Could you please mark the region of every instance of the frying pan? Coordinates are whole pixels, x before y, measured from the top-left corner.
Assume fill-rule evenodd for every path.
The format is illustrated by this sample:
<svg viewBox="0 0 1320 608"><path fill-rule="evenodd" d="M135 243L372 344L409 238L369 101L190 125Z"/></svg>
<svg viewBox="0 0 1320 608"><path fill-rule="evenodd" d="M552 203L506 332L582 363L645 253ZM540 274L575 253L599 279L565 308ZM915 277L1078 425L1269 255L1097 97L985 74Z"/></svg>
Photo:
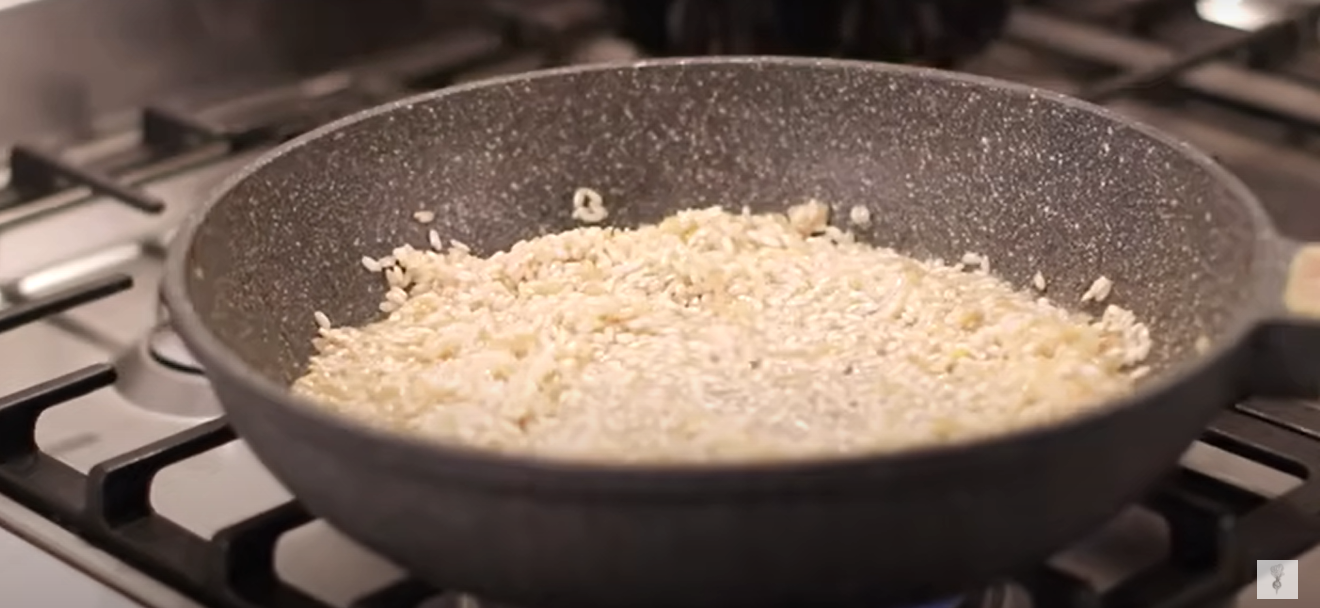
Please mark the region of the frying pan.
<svg viewBox="0 0 1320 608"><path fill-rule="evenodd" d="M1218 410L1250 395L1313 395L1318 375L1305 370L1320 349L1320 250L1281 239L1245 186L1204 154L1148 127L1074 99L1009 83L919 68L830 60L728 57L568 68L497 79L417 96L340 120L274 150L232 178L183 225L171 249L163 292L177 330L205 368L233 426L260 459L314 514L431 583L525 606L621 607L895 606L957 595L1032 565L1100 524L1160 480ZM628 466L526 458L392 435L328 413L285 389L309 359L317 309L341 325L376 320L385 286L359 262L406 242L424 246L428 227L411 219L417 209L435 210L443 233L487 255L525 238L572 227L570 196L581 185L602 191L616 226L656 221L680 207L716 203L768 212L812 196L841 206L868 205L874 219L864 238L920 257L985 253L1003 277L1024 286L1038 270L1051 280L1051 298L1073 303L1099 274L1115 281L1111 301L1134 310L1153 329L1155 374L1134 395L1058 424L979 441L892 454L747 464Z"/></svg>

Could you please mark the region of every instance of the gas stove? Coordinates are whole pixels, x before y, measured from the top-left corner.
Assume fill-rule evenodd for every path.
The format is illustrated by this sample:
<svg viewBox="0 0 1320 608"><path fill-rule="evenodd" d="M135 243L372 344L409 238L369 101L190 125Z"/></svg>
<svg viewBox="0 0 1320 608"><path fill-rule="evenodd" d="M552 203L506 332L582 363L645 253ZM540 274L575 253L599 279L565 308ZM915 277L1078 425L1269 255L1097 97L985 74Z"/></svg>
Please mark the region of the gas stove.
<svg viewBox="0 0 1320 608"><path fill-rule="evenodd" d="M459 593L432 589L313 518L273 479L229 429L198 367L171 331L157 300L161 259L173 227L218 181L268 148L340 115L418 91L476 78L560 64L635 57L637 48L616 36L601 4L576 0L499 3L500 9L460 18L450 3L398 3L385 15L332 3L305 14L270 12L272 3L234 2L221 14L211 1L123 0L114 11L88 0L0 3L0 50L13 43L35 59L21 65L0 58L0 79L19 102L0 105L0 140L10 147L0 189L0 565L0 584L9 606L292 608L473 608L492 605ZM1320 57L1314 2L1290 1L1063 0L1015 5L1000 38L961 69L1091 97L1207 148L1248 183L1289 236L1320 241ZM1320 403L1253 402L1225 411L1162 486L1076 546L1014 579L937 604L939 608L1203 607L1256 604L1256 581L1275 560L1301 560L1283 576L1294 577L1302 599L1320 594L1320 484L1306 478L1320 466ZM323 32L354 31L353 44L329 35L313 41L287 28L306 17ZM164 31L150 48L131 34Z"/></svg>

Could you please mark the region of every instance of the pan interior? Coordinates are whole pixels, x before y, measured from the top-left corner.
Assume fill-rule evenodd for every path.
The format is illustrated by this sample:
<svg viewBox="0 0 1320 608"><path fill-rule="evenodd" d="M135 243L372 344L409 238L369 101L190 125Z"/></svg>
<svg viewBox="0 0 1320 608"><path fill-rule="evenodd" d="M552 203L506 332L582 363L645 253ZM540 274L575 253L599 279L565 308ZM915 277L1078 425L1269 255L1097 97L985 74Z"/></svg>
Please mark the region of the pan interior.
<svg viewBox="0 0 1320 608"><path fill-rule="evenodd" d="M813 198L835 205L841 220L853 204L869 206L873 221L862 237L919 257L956 258L969 251L989 255L994 272L1024 287L1038 270L1050 281L1049 296L1072 307L1098 275L1114 280L1112 302L1134 310L1153 330L1156 365L1166 367L1190 355L1196 338L1218 336L1247 302L1259 218L1221 177L1181 149L1113 119L1049 96L919 71L844 63L771 60L762 62L689 62L588 69L499 82L431 96L367 117L293 146L227 190L200 224L186 259L189 293L201 317L218 338L258 372L285 384L303 372L316 326L312 312L322 310L337 324L361 324L378 318L384 282L361 266L363 255L377 257L406 242L424 248L430 227L487 255L525 238L573 227L570 199L576 187L592 187L603 194L615 226L656 221L680 208L714 204L765 211ZM418 209L437 213L429 227L412 219Z"/></svg>

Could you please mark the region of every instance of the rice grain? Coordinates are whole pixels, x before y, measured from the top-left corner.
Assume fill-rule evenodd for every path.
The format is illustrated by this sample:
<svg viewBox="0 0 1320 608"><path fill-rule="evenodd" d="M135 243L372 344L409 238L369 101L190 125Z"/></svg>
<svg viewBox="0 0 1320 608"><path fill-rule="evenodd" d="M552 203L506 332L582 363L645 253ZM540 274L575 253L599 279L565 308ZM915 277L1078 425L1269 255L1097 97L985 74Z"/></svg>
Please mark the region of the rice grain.
<svg viewBox="0 0 1320 608"><path fill-rule="evenodd" d="M1104 276L1099 276L1081 296L1081 303L1091 302L1102 303L1108 298L1112 291L1113 283L1110 279Z"/></svg>
<svg viewBox="0 0 1320 608"><path fill-rule="evenodd" d="M696 462L796 458L896 451L929 444L963 441L1057 421L1131 391L1152 346L1149 331L1131 312L1110 304L1098 318L1064 309L985 272L964 272L956 265L920 261L854 241L851 235L827 224L829 207L813 201L779 214L733 214L716 207L682 211L657 224L631 229L585 227L520 242L505 251L481 258L457 242L447 251L397 248L385 273L388 290L380 308L388 317L365 326L322 329L306 372L292 390L369 425L492 450L551 458L621 462Z"/></svg>
<svg viewBox="0 0 1320 608"><path fill-rule="evenodd" d="M572 202L573 206L572 217L584 223L598 223L605 220L608 216L608 211L604 206L602 194L590 188L579 188L574 192Z"/></svg>
<svg viewBox="0 0 1320 608"><path fill-rule="evenodd" d="M860 227L869 227L871 224L871 212L867 207L860 205L856 205L851 208L849 214L849 220L851 224Z"/></svg>

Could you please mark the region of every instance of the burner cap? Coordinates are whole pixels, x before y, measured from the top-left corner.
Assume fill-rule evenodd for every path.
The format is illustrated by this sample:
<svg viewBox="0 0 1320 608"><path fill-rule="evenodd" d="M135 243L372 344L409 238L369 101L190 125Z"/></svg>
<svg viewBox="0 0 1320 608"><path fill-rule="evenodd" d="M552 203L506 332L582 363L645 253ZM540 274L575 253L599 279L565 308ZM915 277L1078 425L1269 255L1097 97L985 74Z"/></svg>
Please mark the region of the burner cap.
<svg viewBox="0 0 1320 608"><path fill-rule="evenodd" d="M175 370L189 373L202 374L203 370L193 357L177 334L169 326L161 326L152 331L148 338L148 348L153 358L160 363Z"/></svg>
<svg viewBox="0 0 1320 608"><path fill-rule="evenodd" d="M117 377L115 388L126 401L145 410L162 414L192 418L212 418L220 414L221 409L201 368L174 332L167 326L162 325L121 353L115 362Z"/></svg>

